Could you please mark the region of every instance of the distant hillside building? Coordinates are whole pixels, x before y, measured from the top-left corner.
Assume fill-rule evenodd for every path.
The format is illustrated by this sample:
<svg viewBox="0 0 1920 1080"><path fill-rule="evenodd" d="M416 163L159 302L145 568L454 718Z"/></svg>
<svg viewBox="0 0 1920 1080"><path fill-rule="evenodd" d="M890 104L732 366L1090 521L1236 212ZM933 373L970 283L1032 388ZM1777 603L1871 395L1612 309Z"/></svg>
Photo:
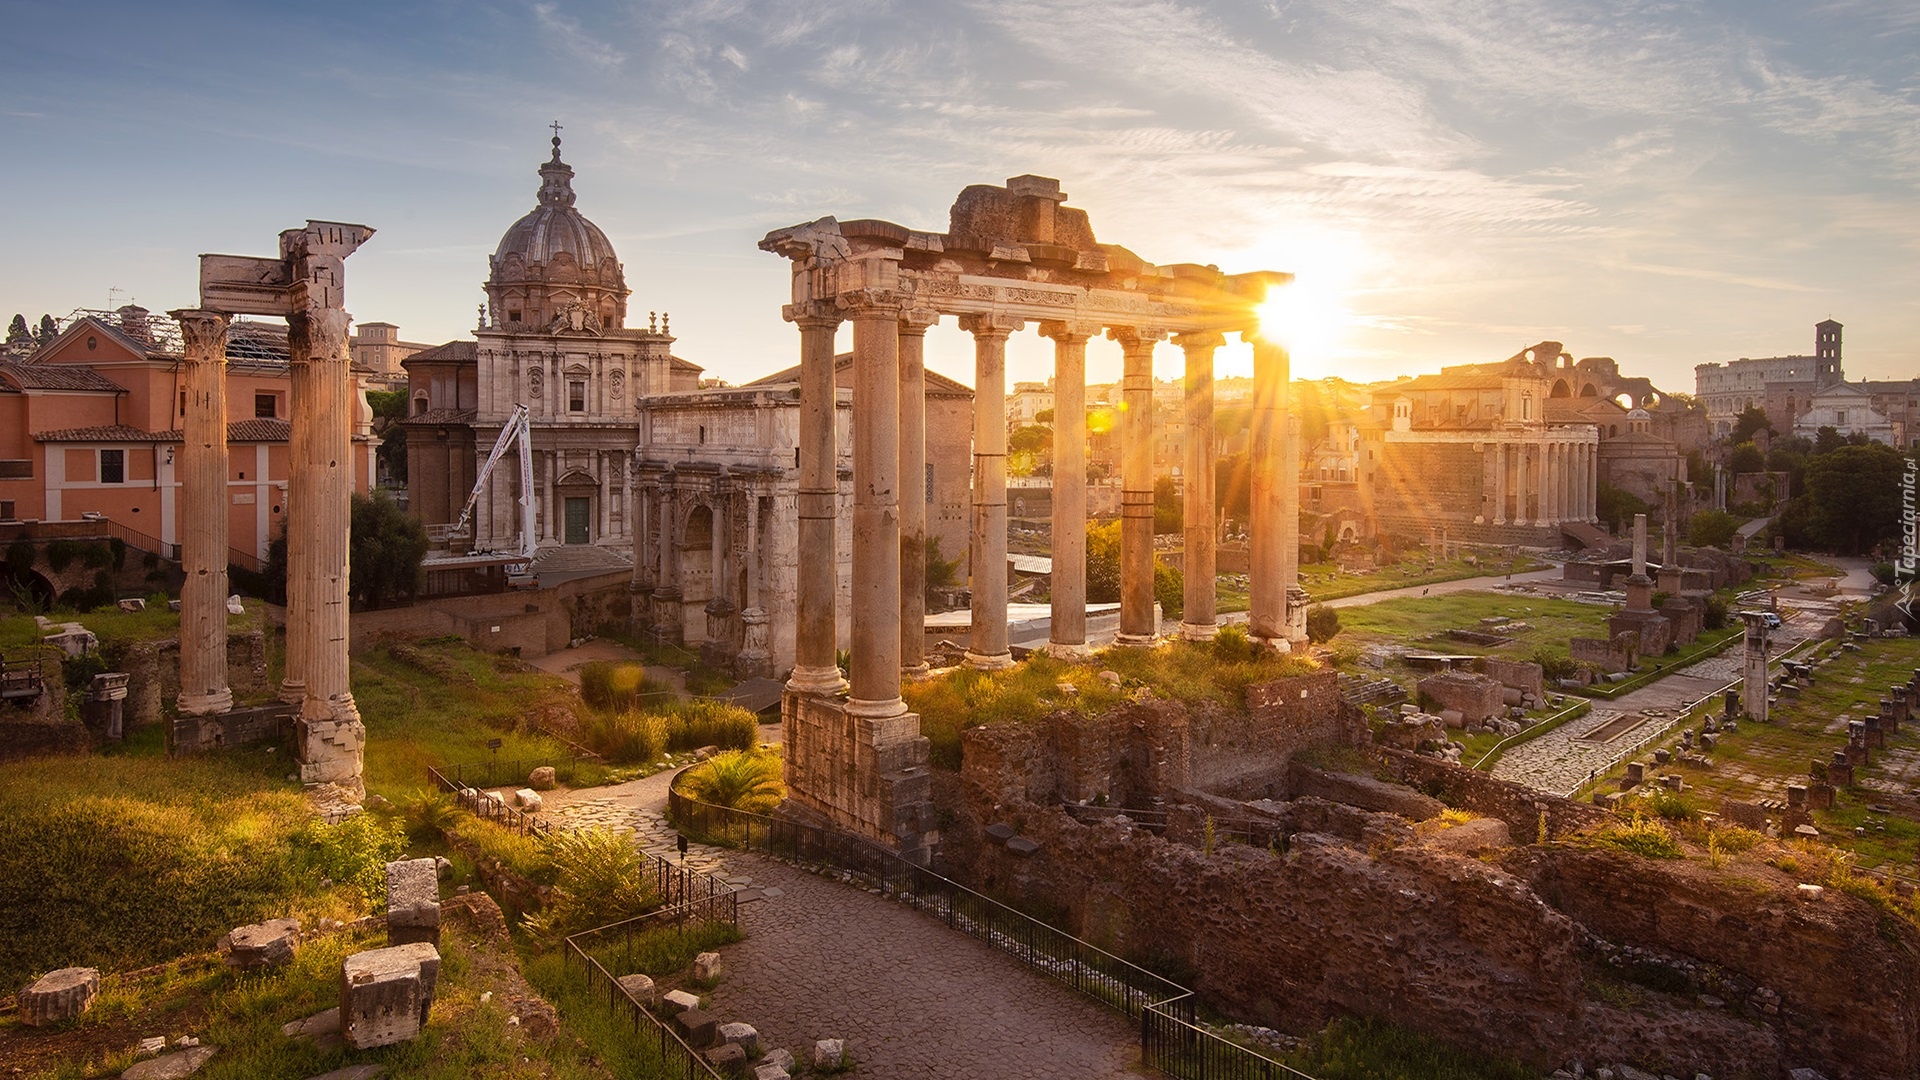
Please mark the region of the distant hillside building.
<svg viewBox="0 0 1920 1080"><path fill-rule="evenodd" d="M422 343L401 341L398 336L399 330L394 324L382 322L359 323L350 340L350 354L355 367L365 368L374 382L397 386L405 383L407 375L401 364L407 357L432 346Z"/></svg>
<svg viewBox="0 0 1920 1080"><path fill-rule="evenodd" d="M1815 354L1744 359L1696 365L1696 400L1705 407L1713 438L1729 435L1740 413L1751 406L1763 408L1776 430L1784 431L1796 426L1798 418L1809 409L1815 392L1843 381L1842 358L1842 324L1830 319L1817 323Z"/></svg>

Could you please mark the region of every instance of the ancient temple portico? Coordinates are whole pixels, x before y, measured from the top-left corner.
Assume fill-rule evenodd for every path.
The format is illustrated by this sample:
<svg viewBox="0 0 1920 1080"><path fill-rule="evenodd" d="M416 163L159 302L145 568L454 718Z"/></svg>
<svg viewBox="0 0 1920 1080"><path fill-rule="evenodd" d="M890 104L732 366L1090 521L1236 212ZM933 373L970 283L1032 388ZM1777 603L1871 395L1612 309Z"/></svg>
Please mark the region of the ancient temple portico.
<svg viewBox="0 0 1920 1080"><path fill-rule="evenodd" d="M902 646L919 614L911 566L903 566L902 466L925 454L907 442L926 438L912 395L923 336L948 315L973 337L976 361L969 665L990 670L1012 663L1007 634L1005 354L1008 337L1032 326L1055 343L1056 465L1052 653L1069 657L1085 653L1085 364L1087 343L1102 335L1120 347L1124 361L1122 592L1119 645L1154 643L1151 439L1152 350L1171 336L1187 354L1189 430L1211 428L1212 352L1233 332L1256 346L1256 463L1268 451L1264 481L1256 464L1251 568L1254 636L1283 650L1304 634L1303 594L1294 587L1297 511L1297 447L1286 405L1285 350L1260 338L1255 308L1291 275L1267 271L1228 275L1206 265L1149 265L1124 248L1096 242L1085 211L1066 207L1057 180L1024 175L999 186L975 185L959 194L945 233L920 232L891 222L826 218L770 233L760 246L792 262L792 300L784 315L801 330L800 546L803 552L835 550L832 342L839 321L852 322L855 362L851 678L844 697L834 657L835 596L830 565L804 559L797 586L797 660L783 708L790 799L802 807L921 858L934 842L924 737L900 698L902 668L918 663ZM1196 436L1187 450L1186 472L1203 480L1189 488L1187 637L1204 638L1213 632L1211 491L1213 440Z"/></svg>
<svg viewBox="0 0 1920 1080"><path fill-rule="evenodd" d="M188 345L185 372L189 390L186 438L189 461L183 484L182 555L191 587L182 594L182 709L213 712L232 704L225 682L225 586L208 567L226 564L224 404L204 386L209 368L217 372L226 317L235 313L286 317L292 377L288 518L287 647L282 699L299 706L296 741L302 781L360 787L365 732L348 683L348 572L354 383L349 349L350 317L344 308L344 261L374 233L366 226L310 220L304 228L282 232L278 259L205 254L201 259L201 311L177 312ZM219 512L196 513L190 507L220 505Z"/></svg>

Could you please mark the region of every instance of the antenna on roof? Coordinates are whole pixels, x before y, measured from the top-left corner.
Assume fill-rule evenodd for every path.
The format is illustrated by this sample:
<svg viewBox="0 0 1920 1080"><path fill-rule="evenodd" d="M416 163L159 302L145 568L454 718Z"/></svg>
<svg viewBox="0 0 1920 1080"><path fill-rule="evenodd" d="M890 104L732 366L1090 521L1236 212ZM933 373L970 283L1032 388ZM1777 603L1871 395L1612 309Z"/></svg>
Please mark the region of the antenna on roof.
<svg viewBox="0 0 1920 1080"><path fill-rule="evenodd" d="M106 307L108 311L115 310L118 305L116 298L119 295L124 294L125 290L117 287L109 287Z"/></svg>

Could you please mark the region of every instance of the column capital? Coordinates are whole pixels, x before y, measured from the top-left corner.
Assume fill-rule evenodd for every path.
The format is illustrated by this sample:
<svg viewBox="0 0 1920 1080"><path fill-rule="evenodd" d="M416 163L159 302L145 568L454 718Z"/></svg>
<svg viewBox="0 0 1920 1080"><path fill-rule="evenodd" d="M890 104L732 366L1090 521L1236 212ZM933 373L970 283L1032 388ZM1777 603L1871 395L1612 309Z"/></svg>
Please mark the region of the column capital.
<svg viewBox="0 0 1920 1080"><path fill-rule="evenodd" d="M1210 351L1222 347L1225 343L1224 333L1217 330L1206 330L1175 334L1173 339L1175 344L1185 351L1205 350Z"/></svg>
<svg viewBox="0 0 1920 1080"><path fill-rule="evenodd" d="M900 314L900 334L908 336L920 336L925 334L927 330L938 323L942 314L935 309L911 306L903 308Z"/></svg>
<svg viewBox="0 0 1920 1080"><path fill-rule="evenodd" d="M1131 327L1109 327L1106 331L1106 337L1121 344L1124 348L1150 348L1158 342L1167 338L1169 332L1163 328L1139 326Z"/></svg>
<svg viewBox="0 0 1920 1080"><path fill-rule="evenodd" d="M224 360L224 350L230 319L227 314L197 309L180 309L168 313L181 327L184 349L184 359L191 361L204 357L211 357Z"/></svg>
<svg viewBox="0 0 1920 1080"><path fill-rule="evenodd" d="M1098 322L1080 322L1061 320L1048 320L1039 322L1038 327L1040 335L1062 343L1083 343L1102 334L1103 328Z"/></svg>
<svg viewBox="0 0 1920 1080"><path fill-rule="evenodd" d="M851 290L837 294L835 301L845 317L854 318L880 317L899 318L911 298L895 290L866 288Z"/></svg>
<svg viewBox="0 0 1920 1080"><path fill-rule="evenodd" d="M782 316L785 321L796 323L803 330L838 326L843 319L839 308L831 301L813 300L784 305L782 309Z"/></svg>
<svg viewBox="0 0 1920 1080"><path fill-rule="evenodd" d="M1025 320L1019 316L995 312L962 315L959 320L960 328L978 337L1004 337L1024 329Z"/></svg>

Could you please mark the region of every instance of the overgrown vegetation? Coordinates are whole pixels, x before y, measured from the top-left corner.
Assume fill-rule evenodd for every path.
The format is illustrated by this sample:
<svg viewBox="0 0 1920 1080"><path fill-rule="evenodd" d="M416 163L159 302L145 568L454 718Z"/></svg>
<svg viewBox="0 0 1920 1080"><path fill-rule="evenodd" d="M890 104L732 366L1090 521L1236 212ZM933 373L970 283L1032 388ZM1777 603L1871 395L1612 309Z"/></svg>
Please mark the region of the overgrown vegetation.
<svg viewBox="0 0 1920 1080"><path fill-rule="evenodd" d="M1661 859L1679 859L1685 855L1671 829L1660 820L1636 814L1630 821L1606 826L1595 835L1596 840L1643 857Z"/></svg>
<svg viewBox="0 0 1920 1080"><path fill-rule="evenodd" d="M1312 1038L1306 1047L1289 1058L1289 1063L1322 1080L1536 1080L1541 1072L1512 1059L1464 1050L1374 1018L1340 1018Z"/></svg>
<svg viewBox="0 0 1920 1080"><path fill-rule="evenodd" d="M684 791L702 802L753 813L764 813L776 806L785 796L780 754L770 751L744 750L722 753L687 771L678 781Z"/></svg>
<svg viewBox="0 0 1920 1080"><path fill-rule="evenodd" d="M525 918L523 926L535 938L551 943L580 931L645 914L660 906L660 896L643 874L644 858L628 836L606 828L555 831L541 841L552 873L552 891L543 909Z"/></svg>

